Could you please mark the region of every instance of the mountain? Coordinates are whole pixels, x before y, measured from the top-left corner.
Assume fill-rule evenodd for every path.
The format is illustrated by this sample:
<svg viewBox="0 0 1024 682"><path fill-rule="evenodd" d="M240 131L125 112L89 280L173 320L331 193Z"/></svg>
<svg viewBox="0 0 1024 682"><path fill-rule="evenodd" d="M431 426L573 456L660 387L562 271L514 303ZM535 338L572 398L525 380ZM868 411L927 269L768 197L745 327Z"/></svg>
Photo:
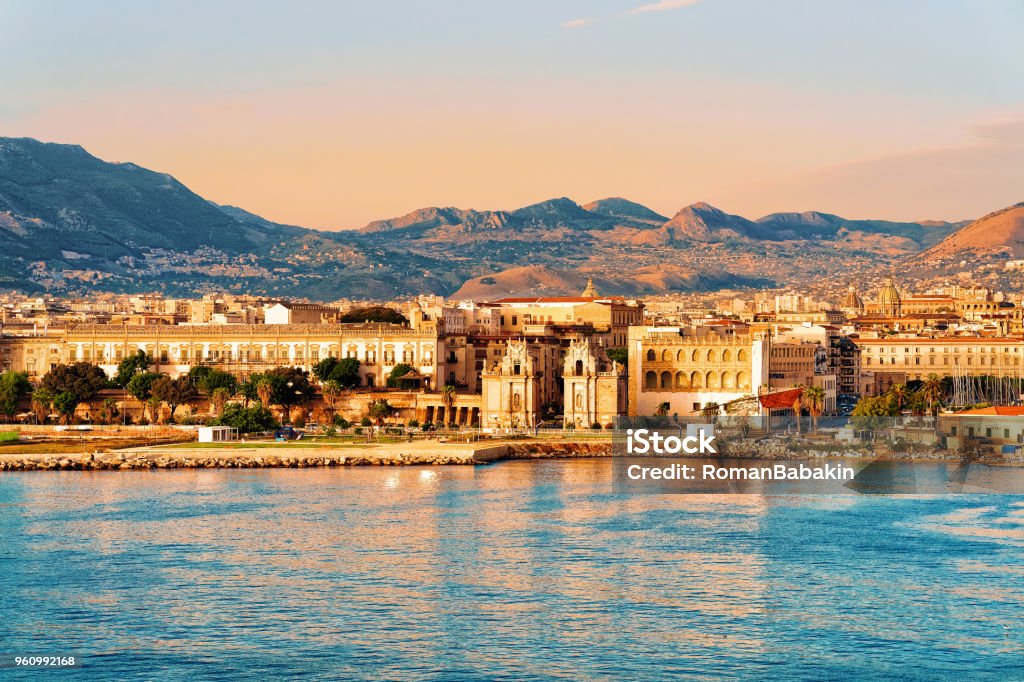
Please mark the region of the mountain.
<svg viewBox="0 0 1024 682"><path fill-rule="evenodd" d="M916 263L935 264L945 260L958 260L964 258L1002 256L1017 259L1024 259L1024 201L984 216L943 239L940 243L926 250L913 259Z"/></svg>
<svg viewBox="0 0 1024 682"><path fill-rule="evenodd" d="M756 287L770 284L769 280L737 277L722 272L716 275L700 274L682 266L669 264L643 267L627 272L605 272L601 277L594 277L594 284L600 294L610 296L634 296L683 291L705 291L737 287ZM530 296L579 296L588 281L588 274L553 269L545 266L534 265L518 267L469 280L450 296L456 300L492 300L503 297Z"/></svg>
<svg viewBox="0 0 1024 682"><path fill-rule="evenodd" d="M417 210L403 216L390 219L373 221L358 231L362 233L375 233L399 230L424 231L441 227L459 227L467 231L486 229L502 229L509 224L509 215L505 212L465 210L452 207L444 208L431 207Z"/></svg>
<svg viewBox="0 0 1024 682"><path fill-rule="evenodd" d="M7 258L20 256L36 260L65 259L67 253L74 253L73 258L93 257L112 262L123 256L139 256L141 248L189 251L206 246L232 253L245 253L305 230L234 216L199 196L169 175L154 172L130 163L108 163L89 154L81 146L45 143L26 138L0 138L0 247Z"/></svg>
<svg viewBox="0 0 1024 682"><path fill-rule="evenodd" d="M963 224L939 222L907 223L855 220L818 212L773 214L754 221L699 202L685 207L669 218L626 198L610 197L581 205L564 196L510 210L479 210L431 206L352 230L320 231L273 222L238 207L219 205L202 198L171 176L129 163L111 163L94 157L79 146L44 143L30 139L0 138L0 288L65 293L158 291L177 296L222 292L316 298L392 298L418 293L500 295L536 293L573 294L582 289L581 272L593 276L602 292L622 295L809 284L866 276L937 244ZM990 221L977 238L964 229L966 244L1000 243L1016 254L1017 236L1000 236Z"/></svg>
<svg viewBox="0 0 1024 682"><path fill-rule="evenodd" d="M868 235L877 235L907 238L920 247L932 246L970 221L952 223L939 221L903 222L879 220L851 220L836 215L814 211L801 212L773 213L755 221L778 232L790 234L793 238L843 239L853 233L862 233L862 237Z"/></svg>
<svg viewBox="0 0 1024 682"><path fill-rule="evenodd" d="M700 202L685 207L676 213L661 229L674 240L698 242L706 242L732 240L761 240L778 241L781 237L777 230L736 215L729 214L704 202Z"/></svg>
<svg viewBox="0 0 1024 682"><path fill-rule="evenodd" d="M660 226L666 223L669 219L640 204L623 198L613 197L594 201L583 205L582 208L590 213L610 218L620 224L638 227Z"/></svg>

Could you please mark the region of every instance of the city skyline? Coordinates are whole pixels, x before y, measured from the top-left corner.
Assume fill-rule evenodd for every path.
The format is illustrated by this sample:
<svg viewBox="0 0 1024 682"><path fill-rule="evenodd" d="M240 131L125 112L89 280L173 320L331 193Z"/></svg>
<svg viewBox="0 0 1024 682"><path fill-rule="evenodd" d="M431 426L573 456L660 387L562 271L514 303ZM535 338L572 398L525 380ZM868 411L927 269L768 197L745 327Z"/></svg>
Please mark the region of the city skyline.
<svg viewBox="0 0 1024 682"><path fill-rule="evenodd" d="M169 173L213 201L238 205L276 221L329 229L349 229L428 205L507 210L562 195L582 203L607 196L624 196L669 215L689 203L705 201L750 218L781 210L817 210L857 218L969 220L1018 201L1024 170L1017 161L1024 136L1024 100L1005 85L1024 76L1024 52L1014 47L1013 30L1024 12L1016 3L941 2L923 16L911 3L663 2L619 1L464 7L451 3L399 7L308 3L284 15L270 5L256 5L242 16L224 4L198 10L160 4L89 7L0 3L5 36L0 52L11 67L0 78L7 94L0 115L3 133L77 144L103 159L128 161Z"/></svg>

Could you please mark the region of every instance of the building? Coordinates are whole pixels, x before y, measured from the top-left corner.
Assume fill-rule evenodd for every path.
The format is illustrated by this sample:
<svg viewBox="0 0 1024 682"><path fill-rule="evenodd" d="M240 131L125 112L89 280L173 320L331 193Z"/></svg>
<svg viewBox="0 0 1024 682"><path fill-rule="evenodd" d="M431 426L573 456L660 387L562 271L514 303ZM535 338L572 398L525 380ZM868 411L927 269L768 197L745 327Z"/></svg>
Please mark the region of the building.
<svg viewBox="0 0 1024 682"><path fill-rule="evenodd" d="M425 324L420 329L384 323L365 324L307 325L285 324L255 325L127 325L81 324L67 327L51 345L59 350L60 362L90 362L98 365L113 377L121 360L142 349L155 359L155 370L175 376L186 373L197 364L215 366L243 377L279 366L291 366L309 370L322 359L353 357L360 361L361 384L365 387L383 386L392 367L407 363L423 376L428 388L439 375L444 345L433 324ZM35 374L46 373L53 359L31 366L27 360L19 369ZM39 343L30 339L23 344L39 358ZM8 344L11 339L3 338L0 347ZM55 356L51 351L46 358Z"/></svg>
<svg viewBox="0 0 1024 682"><path fill-rule="evenodd" d="M1011 455L1020 455L1024 437L1024 407L1006 407L998 406L940 415L938 419L939 432L945 437L947 448L954 450L964 449L980 449Z"/></svg>
<svg viewBox="0 0 1024 682"><path fill-rule="evenodd" d="M589 429L596 424L609 429L615 424L616 418L627 413L627 389L626 368L610 360L604 348L593 343L590 339L582 338L572 341L565 355L562 374L564 384L563 393L563 425Z"/></svg>
<svg viewBox="0 0 1024 682"><path fill-rule="evenodd" d="M318 304L286 302L279 302L265 308L264 323L268 325L307 324L321 324L336 323L340 312L335 308Z"/></svg>
<svg viewBox="0 0 1024 682"><path fill-rule="evenodd" d="M544 405L561 405L560 369L561 351L559 347L524 340L507 340L500 360L482 372L481 414L481 426L485 429L516 429L537 427L544 419Z"/></svg>
<svg viewBox="0 0 1024 682"><path fill-rule="evenodd" d="M659 327L637 326L629 329L628 412L630 416L655 414L667 407L667 413L693 417L708 403L722 404L758 394L769 382L770 335L735 334L728 328L692 327Z"/></svg>
<svg viewBox="0 0 1024 682"><path fill-rule="evenodd" d="M952 337L887 336L880 338L854 338L853 342L861 349L863 373L902 373L907 380L921 380L933 373L941 377L970 376L1019 377L1024 369L1024 339L1011 337Z"/></svg>

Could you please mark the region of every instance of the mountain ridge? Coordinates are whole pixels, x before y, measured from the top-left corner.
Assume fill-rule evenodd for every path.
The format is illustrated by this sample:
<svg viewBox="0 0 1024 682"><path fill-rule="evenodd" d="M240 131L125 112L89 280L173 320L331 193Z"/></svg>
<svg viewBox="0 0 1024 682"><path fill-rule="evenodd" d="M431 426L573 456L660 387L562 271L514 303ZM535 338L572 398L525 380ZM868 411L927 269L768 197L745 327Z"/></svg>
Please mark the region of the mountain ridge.
<svg viewBox="0 0 1024 682"><path fill-rule="evenodd" d="M237 206L219 205L200 196L172 176L128 162L110 163L93 156L81 146L39 142L31 138L0 138L0 287L58 291L155 290L195 293L216 290L323 297L374 295L394 296L425 292L451 294L472 280L537 264L555 273L584 270L620 291L702 290L708 286L770 286L763 273L783 278L799 277L831 261L841 270L888 265L934 246L967 223L852 220L819 211L776 213L752 220L697 201L667 217L625 197L610 197L580 204L567 197L556 197L511 210L483 210L430 206L352 230L324 231L273 222Z"/></svg>

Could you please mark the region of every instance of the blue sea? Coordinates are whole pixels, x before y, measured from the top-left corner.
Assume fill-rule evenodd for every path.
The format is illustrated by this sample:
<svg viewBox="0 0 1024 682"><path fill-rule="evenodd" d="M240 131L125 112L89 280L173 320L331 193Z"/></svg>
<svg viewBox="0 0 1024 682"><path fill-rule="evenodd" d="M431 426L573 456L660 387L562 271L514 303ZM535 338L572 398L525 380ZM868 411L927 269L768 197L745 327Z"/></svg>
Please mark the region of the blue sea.
<svg viewBox="0 0 1024 682"><path fill-rule="evenodd" d="M549 679L1024 680L1024 497L1011 495L879 496L646 495L617 492L609 459L511 462L479 467L444 467L4 473L0 479L0 652L6 655L75 655L83 666L46 675L91 680L307 679L442 680ZM1024 491L1024 470L1004 468L998 475ZM39 672L3 668L0 678L36 678Z"/></svg>

